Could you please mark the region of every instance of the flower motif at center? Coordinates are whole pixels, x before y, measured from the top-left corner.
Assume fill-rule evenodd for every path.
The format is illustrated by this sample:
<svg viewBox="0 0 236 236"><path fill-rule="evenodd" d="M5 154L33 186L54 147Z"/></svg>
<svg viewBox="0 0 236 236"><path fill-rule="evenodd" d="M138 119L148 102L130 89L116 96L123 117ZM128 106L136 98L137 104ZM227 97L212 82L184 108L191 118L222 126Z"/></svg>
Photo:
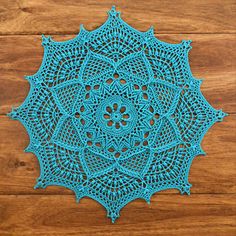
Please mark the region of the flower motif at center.
<svg viewBox="0 0 236 236"><path fill-rule="evenodd" d="M127 99L124 98L120 96L115 95L107 98L99 105L97 110L96 113L96 118L100 126L104 131L109 133L112 135L117 136L121 136L126 134L130 132L135 126L137 121L137 117L138 115L133 104Z"/></svg>
<svg viewBox="0 0 236 236"><path fill-rule="evenodd" d="M78 201L85 196L95 199L104 206L113 222L119 217L120 210L128 203L137 198L142 198L149 202L152 195L156 192L171 188L178 188L180 192L189 194L191 185L188 181L189 170L194 157L204 153L201 147L201 140L209 128L217 121L221 121L226 114L220 110L216 110L205 100L200 90L201 81L196 79L192 76L188 62L188 53L191 47L189 41L183 41L178 44L171 44L162 42L155 37L152 27L146 32L140 32L134 29L122 20L119 13L113 7L109 12L108 20L100 27L94 31L87 31L82 26L79 35L71 40L64 42L57 42L43 36L43 45L45 49L43 62L38 72L34 75L26 77L31 86L30 92L24 103L10 113L11 118L20 120L26 128L30 137L30 143L26 150L34 153L38 157L41 169L41 173L34 188L44 188L50 185L60 185L69 188L75 192Z"/></svg>
<svg viewBox="0 0 236 236"><path fill-rule="evenodd" d="M90 78L89 85L87 83L83 85L78 94L78 100L75 99L73 110L75 114L72 120L85 147L94 153L98 153L106 158L113 159L119 157L120 159L127 158L135 153L142 151L151 146L152 140L154 140L162 122L159 115L161 112L159 102L153 99L153 95L149 91L149 85L148 81L143 81L135 74L128 74L118 68L122 68L122 64L117 64L115 61L110 63L111 72L109 72L94 78ZM113 70L114 66L118 72L114 74ZM100 78L101 82L97 83ZM136 83L140 80L139 85ZM103 58L104 61L108 60Z"/></svg>

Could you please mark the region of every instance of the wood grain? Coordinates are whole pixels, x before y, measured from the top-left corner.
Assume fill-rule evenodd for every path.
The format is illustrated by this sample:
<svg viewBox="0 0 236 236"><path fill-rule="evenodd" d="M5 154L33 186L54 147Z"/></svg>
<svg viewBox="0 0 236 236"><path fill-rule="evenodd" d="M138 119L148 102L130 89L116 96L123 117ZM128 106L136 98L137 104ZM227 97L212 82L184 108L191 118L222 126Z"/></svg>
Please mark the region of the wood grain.
<svg viewBox="0 0 236 236"><path fill-rule="evenodd" d="M0 232L0 236L17 235L48 235L52 236L71 235L109 235L122 236L135 235L202 236L236 236L236 92L236 0L230 0L174 0L151 0L147 1L139 0L105 0L101 1L93 0L0 0L0 7ZM22 76L33 74L37 71L42 61L43 51L41 44L41 34L53 35L54 39L59 41L72 38L79 32L79 25L83 23L86 29L93 30L102 24L107 18L106 12L115 4L122 13L122 17L127 23L141 31L145 31L153 24L157 38L172 43L178 43L183 39L191 39L193 48L190 52L189 59L193 75L198 78L203 78L202 91L207 100L217 109L222 109L231 115L226 117L224 122L215 124L209 131L202 142L202 147L207 153L207 157L201 156L194 159L190 172L189 180L193 185L190 196L181 196L177 190L164 191L154 195L150 206L139 199L127 205L121 212L121 216L115 224L111 224L103 207L93 200L86 198L82 199L80 204L76 204L74 194L69 190L62 187L52 186L42 190L33 190L34 183L39 174L39 167L37 159L33 154L22 152L29 142L27 132L18 121L11 121L5 114L10 111L12 106L18 106L23 102L29 90L29 84Z"/></svg>
<svg viewBox="0 0 236 236"><path fill-rule="evenodd" d="M61 34L74 34L78 33L80 24L84 24L88 30L93 30L102 24L107 18L106 12L115 4L118 10L122 12L123 19L139 30L145 31L153 24L159 33L221 33L225 32L230 33L235 33L236 17L236 4L234 0L227 0L223 1L219 0L209 1L181 0L175 1L169 0L165 1L159 0L152 0L146 1L140 0L130 1L106 0L101 2L96 0L82 1L60 0L21 0L17 1L13 0L1 1L1 18L0 33L3 34Z"/></svg>
<svg viewBox="0 0 236 236"><path fill-rule="evenodd" d="M202 85L202 91L207 100L217 109L223 108L225 112L232 113L236 112L235 100L236 78L236 73L235 69L236 63L236 35L206 34L197 35L191 34L186 35L158 35L158 39L172 43L177 43L184 39L192 39L193 43L192 44L193 48L190 52L189 57L191 67L193 75L198 78L204 78L204 81ZM12 106L18 106L24 101L29 89L29 85L27 81L23 79L23 75L30 75L36 73L41 63L43 55L43 49L41 45L41 36L2 36L0 39L0 44L5 46L0 48L0 64L1 68L0 79L1 83L0 92L0 114L5 114L10 111ZM55 40L61 41L75 36L56 36Z"/></svg>
<svg viewBox="0 0 236 236"><path fill-rule="evenodd" d="M121 212L121 216L115 224L110 223L102 206L90 199L82 199L80 203L76 204L73 196L40 196L42 195L34 196L30 195L20 196L0 196L0 233L2 236L7 235L94 235L102 236L111 235L121 236L136 235L159 235L164 234L170 236L182 235L183 236L197 236L201 235L214 236L234 236L236 232L236 215L235 194L213 194L207 195L196 194L191 196L171 196L167 195L153 196L150 205L141 200L137 200L127 205Z"/></svg>
<svg viewBox="0 0 236 236"><path fill-rule="evenodd" d="M210 130L204 139L202 144L203 148L207 153L206 157L202 156L196 157L191 168L189 181L193 184L191 191L193 193L236 193L236 175L235 177L236 165L235 161L236 153L236 133L227 131L236 129L236 115L232 115L226 117L224 122L215 124ZM0 160L0 194L69 194L73 194L71 191L61 187L48 187L47 189L37 190L32 189L39 174L39 167L37 158L32 154L22 152L29 142L27 133L20 122L11 120L7 117L1 116L0 140L2 140L0 145L1 149ZM178 190L169 190L162 193L178 193Z"/></svg>

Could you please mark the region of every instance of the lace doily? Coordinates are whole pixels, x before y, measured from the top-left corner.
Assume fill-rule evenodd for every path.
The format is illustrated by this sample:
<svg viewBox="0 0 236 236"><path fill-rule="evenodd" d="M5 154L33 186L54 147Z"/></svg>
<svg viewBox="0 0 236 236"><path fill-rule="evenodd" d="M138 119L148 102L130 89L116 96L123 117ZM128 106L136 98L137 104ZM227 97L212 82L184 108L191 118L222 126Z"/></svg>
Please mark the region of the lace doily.
<svg viewBox="0 0 236 236"><path fill-rule="evenodd" d="M25 151L34 153L38 158L40 165L41 173L34 188L44 188L50 185L57 185L66 187L74 191L78 202L83 197L87 196L99 202L107 209L108 215L113 223L118 216L121 208L134 199L141 198L149 202L152 195L161 190L176 188L182 193L190 194L191 185L188 181L189 168L194 157L200 154L204 154L200 144L205 133L216 121L221 121L226 114L220 110L215 110L205 99L200 91L201 80L197 80L192 76L188 61L188 53L191 47L189 41L183 41L179 44L171 44L162 42L155 38L152 27L146 32L140 32L134 29L122 20L119 13L113 7L109 12L107 21L100 27L93 31L87 31L81 26L80 32L74 39L63 42L55 42L49 37L43 37L44 55L42 65L36 74L26 77L31 86L29 94L21 106L12 110L9 116L22 122L30 136L30 143Z"/></svg>

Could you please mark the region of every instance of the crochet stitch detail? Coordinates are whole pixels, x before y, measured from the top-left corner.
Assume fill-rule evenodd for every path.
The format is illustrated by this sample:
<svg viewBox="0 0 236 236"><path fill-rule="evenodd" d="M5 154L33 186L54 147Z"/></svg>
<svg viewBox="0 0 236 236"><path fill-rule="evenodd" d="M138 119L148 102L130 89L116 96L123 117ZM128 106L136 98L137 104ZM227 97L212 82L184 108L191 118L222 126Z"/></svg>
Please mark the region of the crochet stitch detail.
<svg viewBox="0 0 236 236"><path fill-rule="evenodd" d="M191 41L183 41L179 44L170 44L159 41L154 35L152 27L146 32L139 32L123 21L113 6L108 13L109 17L105 23L94 31L86 31L82 25L78 35L73 39L63 42L54 42L51 37L43 37L44 57L41 67L35 75L25 77L31 85L29 94L21 106L12 110L9 116L22 122L30 136L30 143L25 151L34 153L38 158L40 165L41 172L35 188L44 188L50 185L59 185L70 189L75 192L77 201L86 196L96 200L104 206L113 222L119 217L120 210L128 203L138 198L142 198L149 203L152 195L158 191L174 188L179 189L181 193L190 194L191 185L188 181L189 170L194 157L204 153L200 144L205 133L216 121L221 121L226 114L220 110L215 110L205 99L200 90L201 81L194 78L191 73L188 61L188 56Z"/></svg>

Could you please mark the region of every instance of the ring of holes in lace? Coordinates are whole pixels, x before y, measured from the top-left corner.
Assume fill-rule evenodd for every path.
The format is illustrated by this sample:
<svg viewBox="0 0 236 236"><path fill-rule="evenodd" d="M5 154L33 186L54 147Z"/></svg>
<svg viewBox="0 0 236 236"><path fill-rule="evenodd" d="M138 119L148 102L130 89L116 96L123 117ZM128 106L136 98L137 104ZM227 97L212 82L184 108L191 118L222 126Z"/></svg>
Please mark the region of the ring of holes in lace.
<svg viewBox="0 0 236 236"><path fill-rule="evenodd" d="M137 113L134 106L133 106L132 102L127 99L117 95L115 95L107 98L101 102L96 112L96 119L101 128L106 132L112 135L119 136L124 135L128 133L133 129L136 124L137 120Z"/></svg>

